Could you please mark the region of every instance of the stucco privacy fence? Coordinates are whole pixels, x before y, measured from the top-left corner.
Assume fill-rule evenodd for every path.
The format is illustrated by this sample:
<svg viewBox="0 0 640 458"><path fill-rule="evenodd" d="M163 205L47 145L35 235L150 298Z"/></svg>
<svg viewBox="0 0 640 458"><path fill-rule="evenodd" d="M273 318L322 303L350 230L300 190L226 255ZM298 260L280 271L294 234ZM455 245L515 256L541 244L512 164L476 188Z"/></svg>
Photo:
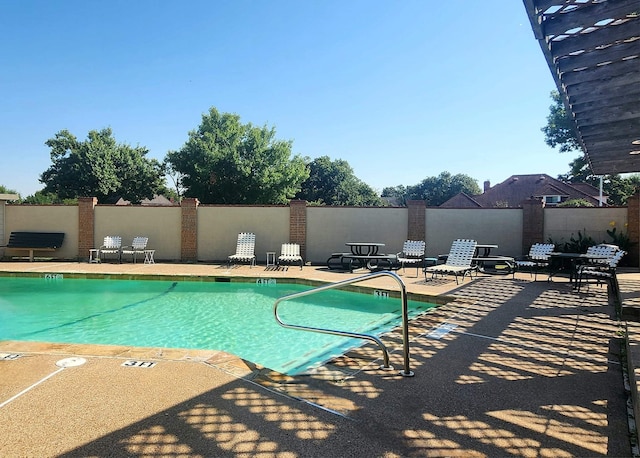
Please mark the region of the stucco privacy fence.
<svg viewBox="0 0 640 458"><path fill-rule="evenodd" d="M89 250L100 246L106 235L121 235L123 245L130 244L135 236L149 236L148 248L155 249L155 261L186 262L223 262L234 252L238 232L252 232L256 234L256 255L259 263L264 263L267 250L279 252L281 245L288 242L300 244L304 260L315 264L324 264L332 252L346 251L345 242L361 241L385 243L384 252L392 254L400 252L406 239L426 241L428 255L447 253L453 240L457 238L472 238L483 244L495 244L500 246L495 253L507 256L518 256L527 253L531 244L550 240L561 242L585 233L597 241L611 241L606 232L613 228L628 235L632 243L628 260L628 265L639 266L640 218L640 196L630 197L628 207L604 207L570 208L546 207L538 198L524 201L521 208L449 208L427 207L424 201L409 201L406 207L353 207L309 206L305 201L293 200L287 205L246 206L242 205L203 205L194 198L186 198L177 206L97 205L97 198L81 198L77 205L20 205L8 203L16 196L0 195L0 244L5 245L12 231L65 232L64 245L49 257L68 260L89 260ZM5 258L14 255L9 249L0 248L0 256Z"/></svg>

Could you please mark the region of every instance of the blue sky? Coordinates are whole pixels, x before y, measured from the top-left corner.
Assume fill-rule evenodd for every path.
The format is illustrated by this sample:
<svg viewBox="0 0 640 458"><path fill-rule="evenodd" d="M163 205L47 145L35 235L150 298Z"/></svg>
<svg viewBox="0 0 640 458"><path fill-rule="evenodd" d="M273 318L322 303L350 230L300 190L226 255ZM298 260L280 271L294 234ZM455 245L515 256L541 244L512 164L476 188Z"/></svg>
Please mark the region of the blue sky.
<svg viewBox="0 0 640 458"><path fill-rule="evenodd" d="M240 115L242 122L275 127L277 139L293 140L293 152L312 159L324 155L348 161L358 177L380 192L385 186L412 185L444 171L466 174L478 180L496 184L515 174L546 173L552 176L567 172L577 154L561 154L545 145L541 129L546 123L554 83L520 1L418 0L328 0L86 1L0 1L0 155L0 183L26 196L42 188L38 176L51 165L50 150L43 143L64 128L83 140L89 131L110 127L117 142L149 148L149 156L162 160L168 151L179 149L210 107Z"/></svg>

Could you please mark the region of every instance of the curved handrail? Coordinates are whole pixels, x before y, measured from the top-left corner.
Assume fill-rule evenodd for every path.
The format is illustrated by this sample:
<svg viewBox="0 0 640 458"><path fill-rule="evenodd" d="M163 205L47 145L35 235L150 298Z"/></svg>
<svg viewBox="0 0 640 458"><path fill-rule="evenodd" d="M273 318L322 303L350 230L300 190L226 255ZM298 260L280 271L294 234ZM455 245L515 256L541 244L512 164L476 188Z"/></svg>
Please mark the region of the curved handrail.
<svg viewBox="0 0 640 458"><path fill-rule="evenodd" d="M397 274L387 271L379 271L359 277L321 286L308 290L284 296L277 299L274 304L274 315L277 323L286 328L357 338L373 341L380 347L383 352L384 365L382 367L385 369L393 369L389 364L389 358L387 349L380 339L373 335L311 327L286 323L282 321L278 314L278 306L281 302L317 293L323 291L337 288L359 282L382 276L389 276L397 281L401 289L402 313L402 324L404 367L400 374L407 377L411 377L415 374L410 370L409 359L408 326L407 296L405 284Z"/></svg>

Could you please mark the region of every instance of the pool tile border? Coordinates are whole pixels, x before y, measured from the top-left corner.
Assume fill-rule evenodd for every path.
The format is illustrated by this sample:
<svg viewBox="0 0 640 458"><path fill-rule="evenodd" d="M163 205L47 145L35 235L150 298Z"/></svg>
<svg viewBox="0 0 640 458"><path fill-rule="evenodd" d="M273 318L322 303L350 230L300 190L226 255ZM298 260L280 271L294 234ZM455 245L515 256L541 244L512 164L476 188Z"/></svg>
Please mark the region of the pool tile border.
<svg viewBox="0 0 640 458"><path fill-rule="evenodd" d="M53 275L63 275L63 278L80 279L133 280L192 282L250 283L255 283L259 280L272 277L258 276L254 277L244 276L216 276L194 275L150 274L110 273L58 272L32 272L0 271L0 277L22 278L20 277L49 279ZM444 305L453 300L452 296L440 295L436 296L411 292L407 292L407 300L432 303L438 305ZM315 287L331 283L327 281L304 279L293 277L276 277L276 281L287 283ZM385 288L350 284L340 288L340 290L372 295L375 291ZM396 290L388 290L389 298L400 298L400 292Z"/></svg>

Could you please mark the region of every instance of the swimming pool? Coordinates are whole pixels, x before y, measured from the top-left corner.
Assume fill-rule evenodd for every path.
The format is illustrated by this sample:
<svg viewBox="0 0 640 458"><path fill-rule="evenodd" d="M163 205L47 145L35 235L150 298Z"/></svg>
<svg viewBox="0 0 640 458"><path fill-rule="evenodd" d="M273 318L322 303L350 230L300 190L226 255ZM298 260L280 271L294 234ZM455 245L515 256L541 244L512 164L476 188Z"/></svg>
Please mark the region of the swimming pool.
<svg viewBox="0 0 640 458"><path fill-rule="evenodd" d="M286 329L278 325L273 316L273 304L277 298L312 288L304 285L268 282L257 283L168 281L150 280L62 279L0 277L0 340L14 340L177 348L222 350L279 372L294 375L308 370L363 343L362 340ZM335 328L339 324L340 329L355 332L380 334L400 324L401 300L353 292L331 290L286 302L279 307L279 314L285 321L308 326ZM410 315L423 313L436 305L428 303L408 301Z"/></svg>

